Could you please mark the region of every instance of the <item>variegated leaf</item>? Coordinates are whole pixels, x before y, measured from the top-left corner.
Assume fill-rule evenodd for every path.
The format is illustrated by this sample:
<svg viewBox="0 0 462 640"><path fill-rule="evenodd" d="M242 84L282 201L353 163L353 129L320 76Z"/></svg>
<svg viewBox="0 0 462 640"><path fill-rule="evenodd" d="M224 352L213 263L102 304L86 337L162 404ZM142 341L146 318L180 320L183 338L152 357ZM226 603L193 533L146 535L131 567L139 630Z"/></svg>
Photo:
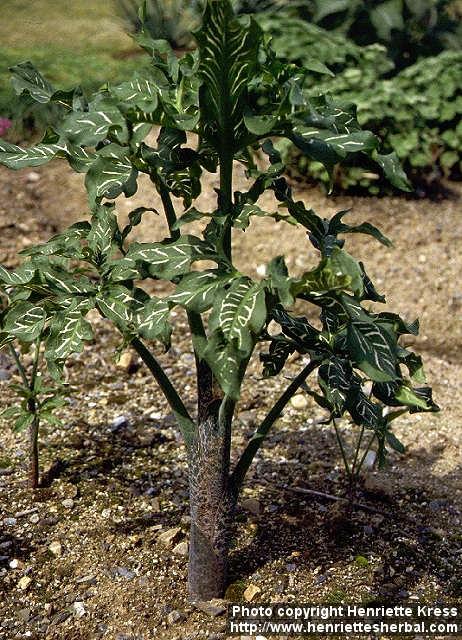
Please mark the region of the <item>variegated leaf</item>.
<svg viewBox="0 0 462 640"><path fill-rule="evenodd" d="M243 121L246 89L257 61L258 35L259 29L253 20L244 27L237 20L232 10L230 2L207 2L201 30L196 34L200 57L199 72L204 82L200 99L201 109L205 116L204 127L208 138L216 148L225 147L227 152L232 154L237 148L240 135L246 132Z"/></svg>
<svg viewBox="0 0 462 640"><path fill-rule="evenodd" d="M133 297L132 292L128 289L120 285L114 285L100 292L96 297L97 306L103 315L114 322L117 327L123 332L127 333L133 330L134 313L141 308L141 303Z"/></svg>
<svg viewBox="0 0 462 640"><path fill-rule="evenodd" d="M138 172L133 166L129 156L129 149L115 144L111 144L104 148L95 162L89 168L85 179L85 183L88 193L91 207L95 202L100 201L103 197L113 199L122 193L128 197L133 196L137 189L137 178Z"/></svg>
<svg viewBox="0 0 462 640"><path fill-rule="evenodd" d="M40 144L27 148L22 148L16 145L10 144L4 141L0 140L0 164L15 170L42 165L48 162L55 157L65 157L68 150L68 145L61 141L55 144Z"/></svg>
<svg viewBox="0 0 462 640"><path fill-rule="evenodd" d="M158 93L156 83L146 79L136 78L132 80L110 88L110 93L121 102L124 108L127 105L138 108L142 111L148 113L155 111L158 105Z"/></svg>
<svg viewBox="0 0 462 640"><path fill-rule="evenodd" d="M260 333L266 321L267 313L266 309L264 284L252 282L249 278L241 277L234 281L229 289L220 291L214 304L214 308L209 321L209 330L214 331L220 328L228 342L234 341L238 350L246 356L251 354L254 345L255 339Z"/></svg>
<svg viewBox="0 0 462 640"><path fill-rule="evenodd" d="M92 218L91 229L88 235L88 245L97 260L106 259L110 254L118 228L116 218L113 212L113 206L109 206L99 205Z"/></svg>
<svg viewBox="0 0 462 640"><path fill-rule="evenodd" d="M152 298L135 314L134 319L135 328L142 337L151 340L161 340L164 344L169 345L172 328L169 321L170 307L168 301L156 298Z"/></svg>
<svg viewBox="0 0 462 640"><path fill-rule="evenodd" d="M169 280L174 277L188 273L193 262L199 260L216 260L216 255L211 246L206 242L192 235L185 235L174 242L152 243L133 243L130 248L127 254L127 258L137 263L142 263L152 276Z"/></svg>
<svg viewBox="0 0 462 640"><path fill-rule="evenodd" d="M175 291L169 298L172 303L183 306L189 310L201 313L210 308L214 303L215 297L218 291L224 286L230 283L235 277L234 273L223 272L219 270L205 270L207 271L193 272L188 274L182 278Z"/></svg>
<svg viewBox="0 0 462 640"><path fill-rule="evenodd" d="M227 342L222 332L218 329L208 338L205 350L201 355L208 363L223 392L231 398L235 400L239 398L242 375L241 366L243 359L243 354L238 350L234 341Z"/></svg>
<svg viewBox="0 0 462 640"><path fill-rule="evenodd" d="M32 262L26 262L13 271L8 271L7 269L0 265L0 283L10 286L25 284L31 281L34 277L36 268Z"/></svg>
<svg viewBox="0 0 462 640"><path fill-rule="evenodd" d="M53 318L50 324L50 333L46 343L45 357L49 362L50 360L57 361L64 360L69 357L72 353L79 353L83 351L85 341L93 340L93 334L92 327L79 310L73 310L65 312L58 312Z"/></svg>
<svg viewBox="0 0 462 640"><path fill-rule="evenodd" d="M336 415L340 416L343 412L350 390L353 385L359 389L359 383L357 378L353 376L353 372L350 363L346 360L336 357L332 357L328 362L321 365L318 371L318 379L325 396Z"/></svg>
<svg viewBox="0 0 462 640"><path fill-rule="evenodd" d="M76 112L68 115L59 128L60 134L70 142L75 145L80 146L89 146L93 147L106 138L110 130L114 130L117 134L120 142L125 142L127 139L127 133L125 121L120 111L115 108L102 110L94 110L86 112Z"/></svg>
<svg viewBox="0 0 462 640"><path fill-rule="evenodd" d="M49 102L54 93L54 88L41 74L34 66L31 62L28 61L14 66L10 69L13 74L11 80L13 86L17 94L20 95L25 92L29 94L36 102L45 103Z"/></svg>
<svg viewBox="0 0 462 640"><path fill-rule="evenodd" d="M19 302L10 309L6 315L3 328L4 332L16 338L25 342L31 342L37 338L41 333L44 327L46 319L46 314L43 308L28 302Z"/></svg>
<svg viewBox="0 0 462 640"><path fill-rule="evenodd" d="M353 320L348 324L347 337L347 342L351 353L351 357L358 367L368 375L373 381L382 382L386 382L397 378L396 368L397 364L396 343L389 332L373 321L367 322L360 320Z"/></svg>

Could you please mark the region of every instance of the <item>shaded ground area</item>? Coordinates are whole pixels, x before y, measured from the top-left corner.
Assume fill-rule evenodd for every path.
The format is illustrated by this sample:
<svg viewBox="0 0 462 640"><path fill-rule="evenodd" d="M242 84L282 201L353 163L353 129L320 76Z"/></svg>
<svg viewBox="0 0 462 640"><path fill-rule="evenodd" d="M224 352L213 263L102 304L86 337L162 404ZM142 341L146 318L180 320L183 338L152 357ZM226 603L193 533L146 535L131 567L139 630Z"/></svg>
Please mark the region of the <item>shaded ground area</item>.
<svg viewBox="0 0 462 640"><path fill-rule="evenodd" d="M361 479L357 499L375 511L355 509L351 514L340 504L304 496L292 489L307 488L343 496L347 483L331 426L321 425L322 413L307 400L286 410L253 468L242 497L232 555L230 598L241 599L249 584L261 589L254 601L309 602L440 601L462 600L462 433L459 382L462 374L461 284L462 246L461 202L456 199L435 203L388 199L325 198L314 190L298 194L315 209L328 215L352 206L351 220L373 222L395 241L395 250L386 250L369 238L348 238L347 249L361 258L392 308L411 320L421 317L421 334L412 345L424 355L428 377L442 413L402 418L395 432L408 447L405 456L393 456L387 473L368 470ZM134 356L129 371L117 367L113 355L119 341L109 323L95 317L96 342L75 358L68 371L71 388L69 405L62 413L64 428L42 431L42 466L50 471L48 485L32 495L26 488L26 436L13 436L6 421L0 422L0 637L88 640L225 638L225 618L209 616L187 604L185 544L188 528L186 458L164 400ZM80 176L73 176L63 164L56 163L33 172L11 173L0 168L0 263L15 266L17 250L80 218L87 209ZM286 253L291 269L303 271L317 259L302 232L258 219L255 232L236 235L238 261L242 269L252 275L275 255ZM282 387L284 380L262 381L258 360L254 361L240 406L233 442L237 453ZM194 389L193 362L185 320L179 312L173 350L160 356L186 394ZM157 204L144 182L135 198L120 204L121 216L136 206ZM162 220L153 215L138 234L145 241L163 238ZM207 211L215 178L211 176L199 206ZM1 382L1 406L9 405L11 394L6 380ZM179 527L170 545L162 544L162 533ZM0 363L4 378L14 373L6 357ZM287 375L295 374L303 363L293 360ZM354 435L346 423L340 427L352 444Z"/></svg>

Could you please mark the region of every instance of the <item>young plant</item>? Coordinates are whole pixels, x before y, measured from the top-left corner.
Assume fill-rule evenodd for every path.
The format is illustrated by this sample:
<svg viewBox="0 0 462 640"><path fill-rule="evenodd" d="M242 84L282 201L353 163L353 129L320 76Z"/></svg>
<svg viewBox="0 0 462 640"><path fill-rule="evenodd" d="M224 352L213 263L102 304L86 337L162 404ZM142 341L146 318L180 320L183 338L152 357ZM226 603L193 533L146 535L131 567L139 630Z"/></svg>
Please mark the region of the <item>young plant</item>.
<svg viewBox="0 0 462 640"><path fill-rule="evenodd" d="M7 419L14 419L13 430L18 433L25 429L29 430L29 487L36 490L40 485L39 442L40 422L47 422L52 425L60 425L60 421L54 414L55 409L64 405L63 389L56 385L52 386L45 386L42 373L39 369L41 357L41 338L40 334L32 344L32 369L28 378L27 367L21 359L21 351L16 350L12 339L8 345L10 353L16 365L21 382L9 385L21 399L20 403L7 408L0 415ZM19 325L17 317L15 321L16 335ZM15 308L20 311L20 304ZM31 346L26 343L25 348ZM29 326L25 329L29 332Z"/></svg>
<svg viewBox="0 0 462 640"><path fill-rule="evenodd" d="M108 86L87 101L79 92L58 92L27 62L14 69L17 90L43 101L59 101L67 106L68 114L48 130L42 143L26 150L0 141L0 162L14 169L42 164L56 157L66 158L74 169L85 173L92 221L77 223L42 245L27 248L28 261L12 272L0 267L0 283L13 289L17 298L3 314L0 337L8 341L17 329L13 319L19 304L30 323L30 340L34 333L34 313L44 321L45 358L52 376L59 380L64 362L93 336L86 314L94 307L113 324L144 361L168 401L183 436L188 455L191 512L189 590L192 598L205 599L223 595L226 586L227 558L234 509L247 472L266 437L291 397L316 369L321 389L314 397L336 417L348 412L356 423L379 435L384 444L396 445L381 405L363 392L364 381L373 381L373 397L384 403L421 411L435 408L428 387L414 389L410 379L422 380L421 358L399 345L400 335L418 330L391 313L370 311L368 301L382 301L361 264L344 250L342 234L365 233L388 245L389 241L369 223L352 226L344 222L345 210L326 220L295 199L283 175L284 167L271 139L288 138L311 158L322 162L329 172L353 152L367 154L398 188L408 185L394 154L382 156L376 136L358 127L353 106L338 106L330 97L304 98L305 69L278 61L255 22L247 16L237 19L228 0L207 0L201 29L195 34L197 50L178 59L165 41L153 41L144 28L137 37L152 57L152 73L118 86ZM262 279L256 280L234 266L233 245L255 216L270 216L280 223L300 226L320 257L317 267L299 276L290 276L283 257L275 255ZM310 360L287 386L239 455L230 449L236 407L249 362L257 347L261 352L264 376L278 375L294 350ZM170 312L178 306L186 310L197 367L197 412L192 411L191 398L182 398L148 345L151 340L170 346L172 331ZM157 243L129 242L130 233L153 203L131 212L128 226L119 226L114 198L135 194L139 172L148 174L162 201L170 235ZM201 191L202 170L220 171L216 210L203 212L191 206ZM233 190L234 160L245 164L251 184L247 192ZM320 329L292 313L296 302L320 310ZM142 283L171 282L174 291L162 297L148 294ZM270 190L280 204L279 211L267 212L258 207L258 198ZM190 221L203 221L202 236L184 232ZM154 125L160 126L156 147L144 141ZM266 169L258 169L251 157L257 149L266 159ZM185 212L178 218L171 196L182 197ZM272 320L281 328L276 336L266 330Z"/></svg>

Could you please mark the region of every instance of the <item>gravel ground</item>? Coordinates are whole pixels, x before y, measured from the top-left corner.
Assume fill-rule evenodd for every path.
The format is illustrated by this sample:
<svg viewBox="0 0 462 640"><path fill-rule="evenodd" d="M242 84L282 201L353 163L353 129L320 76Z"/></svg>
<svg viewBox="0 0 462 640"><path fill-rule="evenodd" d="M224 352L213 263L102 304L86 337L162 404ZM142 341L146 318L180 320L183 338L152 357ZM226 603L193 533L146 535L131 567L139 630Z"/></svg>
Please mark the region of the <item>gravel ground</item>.
<svg viewBox="0 0 462 640"><path fill-rule="evenodd" d="M332 429L321 423L323 413L302 395L288 407L252 468L241 501L231 560L231 582L227 600L241 600L254 591L253 602L372 602L382 599L398 602L462 601L462 454L460 392L462 341L460 270L462 266L461 188L455 187L455 198L436 203L392 198L382 199L326 198L316 191L300 191L300 198L327 215L351 207L351 221L372 221L396 242L389 251L366 237L348 238L348 251L361 258L392 309L410 319L421 318L421 335L411 343L425 358L427 375L442 413L402 418L395 432L407 446L406 455L393 455L387 472L366 470L360 480L357 500L370 508L347 510L340 502L303 495L299 489L312 489L343 497L348 487ZM226 639L226 617L195 609L187 601L186 587L188 521L186 459L166 403L135 355L126 355L124 368L113 360L118 340L109 323L95 316L96 341L70 363L68 374L70 386L69 403L61 413L63 428L42 430L41 459L47 485L33 493L25 487L27 443L23 435L14 436L5 420L0 423L0 639L37 638L68 640ZM35 171L12 173L0 168L0 263L13 267L18 250L81 218L86 206L81 176L72 175L63 164L55 163ZM258 218L249 231L236 233L236 255L240 267L251 275L275 255L285 254L291 269L303 271L316 259L302 232ZM264 381L256 359L251 366L234 434L234 450L238 452L279 391L282 380ZM185 318L178 312L173 350L159 356L186 394L194 389L193 366ZM8 384L15 373L5 354L0 361L2 408L12 400ZM140 204L151 206L157 202L143 181L137 196L119 206L123 215ZM161 239L164 231L162 220L153 215L137 234L145 241ZM210 176L199 209L212 206L210 193L216 177ZM341 427L350 445L356 434L344 423ZM300 370L301 361L292 360L287 376ZM238 187L243 188L244 178L239 172Z"/></svg>

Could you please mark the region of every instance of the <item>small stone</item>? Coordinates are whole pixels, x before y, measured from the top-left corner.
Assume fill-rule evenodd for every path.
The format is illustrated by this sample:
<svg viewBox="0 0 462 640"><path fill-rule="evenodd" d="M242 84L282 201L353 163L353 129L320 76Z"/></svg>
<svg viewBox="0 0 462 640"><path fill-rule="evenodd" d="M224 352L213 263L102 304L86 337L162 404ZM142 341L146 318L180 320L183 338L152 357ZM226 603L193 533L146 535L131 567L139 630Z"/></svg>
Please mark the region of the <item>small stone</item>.
<svg viewBox="0 0 462 640"><path fill-rule="evenodd" d="M128 426L129 422L127 417L123 415L120 415L115 418L112 422L110 426L111 431L116 431L121 428Z"/></svg>
<svg viewBox="0 0 462 640"><path fill-rule="evenodd" d="M184 615L180 612L176 610L170 612L167 617L167 621L169 625L172 625L179 622L184 620L185 619Z"/></svg>
<svg viewBox="0 0 462 640"><path fill-rule="evenodd" d="M29 522L32 524L36 524L40 521L40 517L38 514L34 514L29 518Z"/></svg>
<svg viewBox="0 0 462 640"><path fill-rule="evenodd" d="M178 539L181 534L181 527L177 527L168 530L158 535L158 541L164 546L171 547Z"/></svg>
<svg viewBox="0 0 462 640"><path fill-rule="evenodd" d="M80 601L77 601L73 603L74 614L76 618L80 618L84 616L86 612L86 610L84 606L84 603Z"/></svg>
<svg viewBox="0 0 462 640"><path fill-rule="evenodd" d="M223 600L217 599L213 599L209 601L198 601L192 602L192 605L204 613L213 617L217 617L224 614L227 610L227 607Z"/></svg>
<svg viewBox="0 0 462 640"><path fill-rule="evenodd" d="M184 541L179 543L172 549L173 554L183 557L187 557L189 552L189 547L188 542Z"/></svg>
<svg viewBox="0 0 462 640"><path fill-rule="evenodd" d="M252 602L256 596L260 594L261 590L258 586L251 584L246 589L243 594L244 598L247 602Z"/></svg>
<svg viewBox="0 0 462 640"><path fill-rule="evenodd" d="M20 563L18 559L12 559L9 563L9 567L12 569L16 569L19 567Z"/></svg>
<svg viewBox="0 0 462 640"><path fill-rule="evenodd" d="M267 268L265 264L261 264L257 266L256 271L259 276L263 277L265 276L267 272Z"/></svg>
<svg viewBox="0 0 462 640"><path fill-rule="evenodd" d="M18 585L19 589L23 590L24 592L29 587L32 582L32 579L28 576L24 576L19 580Z"/></svg>
<svg viewBox="0 0 462 640"><path fill-rule="evenodd" d="M62 554L62 546L60 542L58 541L54 541L48 546L48 550L56 557L60 557Z"/></svg>
<svg viewBox="0 0 462 640"><path fill-rule="evenodd" d="M373 468L376 461L377 455L375 451L371 450L367 452L367 453L363 463L365 469L371 470Z"/></svg>
<svg viewBox="0 0 462 640"><path fill-rule="evenodd" d="M111 514L111 510L107 508L102 510L101 515L104 519L106 519L110 518Z"/></svg>
<svg viewBox="0 0 462 640"><path fill-rule="evenodd" d="M134 572L124 567L117 567L117 574L122 577L123 577L128 580L129 580L133 579L136 575Z"/></svg>
<svg viewBox="0 0 462 640"><path fill-rule="evenodd" d="M17 519L12 517L8 517L3 520L3 524L8 526L12 526L16 525L17 521Z"/></svg>
<svg viewBox="0 0 462 640"><path fill-rule="evenodd" d="M26 176L27 182L31 183L35 183L39 182L41 178L40 174L34 171L30 171Z"/></svg>
<svg viewBox="0 0 462 640"><path fill-rule="evenodd" d="M18 611L18 616L22 621L27 622L29 621L31 615L31 611L29 608L25 608Z"/></svg>
<svg viewBox="0 0 462 640"><path fill-rule="evenodd" d="M62 501L62 505L67 509L72 509L74 506L74 500L71 498L67 498Z"/></svg>
<svg viewBox="0 0 462 640"><path fill-rule="evenodd" d="M254 515L260 515L262 508L261 510L261 505L259 501L253 498L249 498L241 501L241 506L247 511Z"/></svg>
<svg viewBox="0 0 462 640"><path fill-rule="evenodd" d="M139 369L138 364L134 356L131 351L125 351L120 357L117 363L117 368L126 372L130 374L135 372Z"/></svg>
<svg viewBox="0 0 462 640"><path fill-rule="evenodd" d="M298 410L305 409L308 405L308 401L307 397L303 394L297 394L291 399L291 403L292 407Z"/></svg>

